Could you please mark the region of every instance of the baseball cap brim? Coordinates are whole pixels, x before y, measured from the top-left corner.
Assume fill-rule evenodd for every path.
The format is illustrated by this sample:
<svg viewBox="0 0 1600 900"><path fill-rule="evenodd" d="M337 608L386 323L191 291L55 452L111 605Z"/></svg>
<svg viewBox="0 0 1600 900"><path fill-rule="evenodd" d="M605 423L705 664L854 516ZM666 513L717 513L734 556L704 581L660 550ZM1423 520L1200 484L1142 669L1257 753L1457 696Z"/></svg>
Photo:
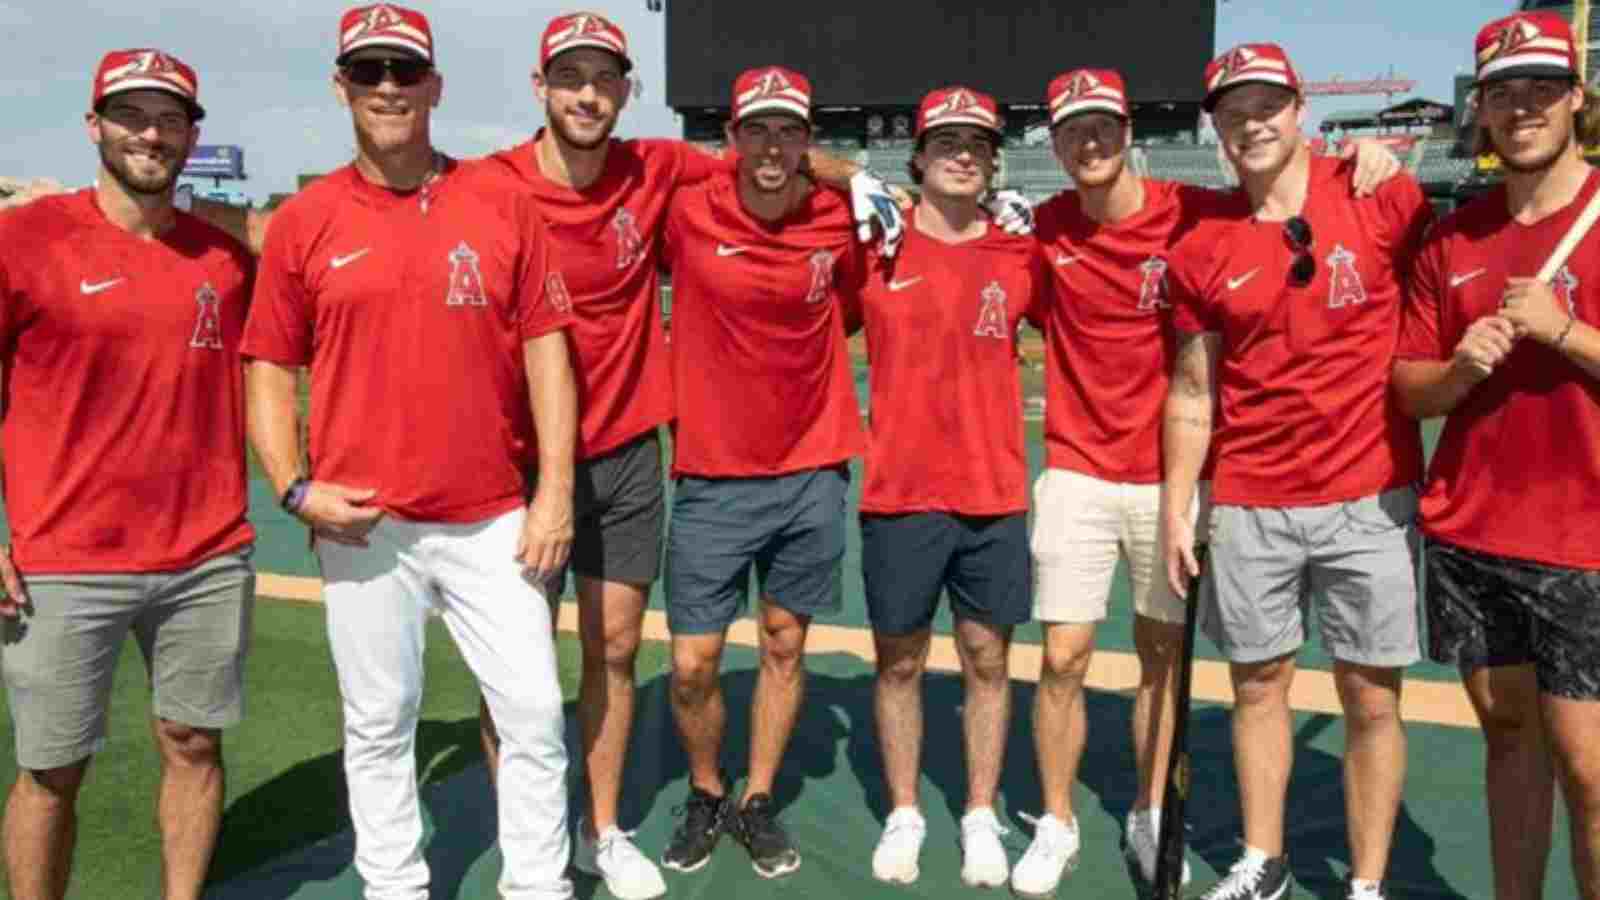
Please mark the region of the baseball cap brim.
<svg viewBox="0 0 1600 900"><path fill-rule="evenodd" d="M765 100L756 103L740 111L733 119L734 124L755 116L768 115L782 115L790 117L809 125L811 121L808 114L802 111L798 104L792 101L776 100Z"/></svg>
<svg viewBox="0 0 1600 900"><path fill-rule="evenodd" d="M370 50L389 50L401 52L422 61L432 63L431 59L425 54L419 51L414 45L400 41L381 37L359 42L347 49L335 59L336 65L343 65L359 53Z"/></svg>
<svg viewBox="0 0 1600 900"><path fill-rule="evenodd" d="M545 63L542 72L547 72L550 66L558 58L572 50L590 48L605 51L617 59L620 65L623 74L629 74L633 67L632 62L625 56L617 51L615 47L602 41L596 40L580 40L570 42L548 58Z"/></svg>
<svg viewBox="0 0 1600 900"><path fill-rule="evenodd" d="M1265 75L1260 76L1245 76L1232 81L1209 92L1202 102L1202 108L1204 112L1211 113L1223 95L1235 88L1250 84L1267 84L1281 88L1298 96L1299 92L1298 88L1282 79Z"/></svg>
<svg viewBox="0 0 1600 900"><path fill-rule="evenodd" d="M1563 79L1576 80L1577 76L1571 69L1564 65L1552 64L1530 64L1508 67L1477 79L1473 84L1477 85L1520 78Z"/></svg>
<svg viewBox="0 0 1600 900"><path fill-rule="evenodd" d="M96 104L94 112L101 113L109 100L121 94L144 90L156 91L172 96L184 104L188 110L192 121L197 122L206 116L205 109L192 99L164 82L156 81L142 83L134 78L119 85L113 90L102 95Z"/></svg>

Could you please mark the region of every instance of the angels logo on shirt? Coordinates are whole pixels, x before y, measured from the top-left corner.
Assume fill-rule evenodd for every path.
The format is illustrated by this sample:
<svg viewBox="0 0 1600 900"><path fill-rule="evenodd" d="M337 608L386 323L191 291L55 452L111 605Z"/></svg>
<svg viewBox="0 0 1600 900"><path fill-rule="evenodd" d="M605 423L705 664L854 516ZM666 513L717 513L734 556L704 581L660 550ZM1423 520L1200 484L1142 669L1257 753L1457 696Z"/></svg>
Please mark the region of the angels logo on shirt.
<svg viewBox="0 0 1600 900"><path fill-rule="evenodd" d="M625 207L620 207L616 212L611 222L611 227L615 233L617 242L617 257L616 268L620 270L629 267L643 255L644 241L638 229L635 216Z"/></svg>
<svg viewBox="0 0 1600 900"><path fill-rule="evenodd" d="M198 307L197 318L189 346L193 348L219 350L223 349L220 315L220 299L212 286L207 282L196 290L195 297Z"/></svg>
<svg viewBox="0 0 1600 900"><path fill-rule="evenodd" d="M1336 244L1333 252L1325 260L1330 269L1330 285L1328 307L1334 309L1365 302L1368 296L1355 263L1358 257L1340 244Z"/></svg>
<svg viewBox="0 0 1600 900"><path fill-rule="evenodd" d="M991 281L981 292L982 304L974 334L980 337L990 337L1004 340L1008 338L1006 307L1007 294L997 281Z"/></svg>
<svg viewBox="0 0 1600 900"><path fill-rule="evenodd" d="M1143 276L1137 308L1142 311L1153 311L1169 307L1167 282L1165 278L1168 266L1166 261L1160 257L1152 256L1138 266Z"/></svg>
<svg viewBox="0 0 1600 900"><path fill-rule="evenodd" d="M569 313L573 307L570 293L560 272L553 272L548 273L546 280L546 293L551 304L558 312Z"/></svg>
<svg viewBox="0 0 1600 900"><path fill-rule="evenodd" d="M1552 289L1558 300L1565 303L1569 316L1576 317L1576 311L1575 300L1580 281L1567 265L1563 265L1552 281Z"/></svg>
<svg viewBox="0 0 1600 900"><path fill-rule="evenodd" d="M811 283L804 301L808 304L820 303L826 297L833 278L834 256L827 251L819 250L812 254L808 261L811 268Z"/></svg>
<svg viewBox="0 0 1600 900"><path fill-rule="evenodd" d="M487 299L482 277L478 264L480 256L463 240L447 255L452 267L446 301L447 306L487 306Z"/></svg>

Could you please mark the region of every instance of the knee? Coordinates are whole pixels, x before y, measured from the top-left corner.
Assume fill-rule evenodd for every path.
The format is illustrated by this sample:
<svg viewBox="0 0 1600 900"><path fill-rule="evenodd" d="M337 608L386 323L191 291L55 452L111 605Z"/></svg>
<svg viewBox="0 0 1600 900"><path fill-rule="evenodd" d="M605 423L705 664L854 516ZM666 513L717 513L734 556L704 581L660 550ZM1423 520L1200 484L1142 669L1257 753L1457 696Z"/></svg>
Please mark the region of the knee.
<svg viewBox="0 0 1600 900"><path fill-rule="evenodd" d="M803 669L805 629L800 627L786 626L767 629L761 649L761 666L768 672L786 677L797 677Z"/></svg>
<svg viewBox="0 0 1600 900"><path fill-rule="evenodd" d="M214 768L221 764L222 737L220 730L199 728L165 719L158 719L155 728L157 740L163 765L168 766L174 765L190 768Z"/></svg>
<svg viewBox="0 0 1600 900"><path fill-rule="evenodd" d="M923 653L910 651L898 652L886 652L880 649L877 667L878 678L883 685L894 687L902 687L919 683L925 668Z"/></svg>
<svg viewBox="0 0 1600 900"><path fill-rule="evenodd" d="M1281 660L1235 669L1233 681L1236 709L1257 709L1287 706L1288 694L1292 671L1288 662Z"/></svg>
<svg viewBox="0 0 1600 900"><path fill-rule="evenodd" d="M19 771L16 790L36 801L57 808L69 808L73 807L85 777L89 761L85 759L81 762L66 766L47 769L30 769Z"/></svg>
<svg viewBox="0 0 1600 900"><path fill-rule="evenodd" d="M1509 704L1501 704L1491 709L1481 710L1479 716L1488 755L1493 758L1511 755L1525 748L1543 743L1542 726L1536 709L1525 709L1511 708Z"/></svg>
<svg viewBox="0 0 1600 900"><path fill-rule="evenodd" d="M679 651L674 653L671 692L674 701L682 705L697 706L704 702L715 692L718 673L718 665L716 660L697 653Z"/></svg>
<svg viewBox="0 0 1600 900"><path fill-rule="evenodd" d="M584 668L588 671L606 671L623 674L632 677L638 650L641 642L640 628L618 626L604 630L596 640L585 640L583 644L583 656Z"/></svg>
<svg viewBox="0 0 1600 900"><path fill-rule="evenodd" d="M1046 643L1041 664L1041 686L1053 690L1081 690L1092 659L1092 645L1067 645Z"/></svg>
<svg viewBox="0 0 1600 900"><path fill-rule="evenodd" d="M1004 684L1008 681L1008 649L1003 640L978 644L969 644L964 651L968 661L970 679L976 683L991 687Z"/></svg>
<svg viewBox="0 0 1600 900"><path fill-rule="evenodd" d="M1180 626L1139 621L1134 628L1134 639L1136 654L1139 660L1144 680L1152 680L1152 676L1170 670L1178 660L1182 650L1183 633Z"/></svg>

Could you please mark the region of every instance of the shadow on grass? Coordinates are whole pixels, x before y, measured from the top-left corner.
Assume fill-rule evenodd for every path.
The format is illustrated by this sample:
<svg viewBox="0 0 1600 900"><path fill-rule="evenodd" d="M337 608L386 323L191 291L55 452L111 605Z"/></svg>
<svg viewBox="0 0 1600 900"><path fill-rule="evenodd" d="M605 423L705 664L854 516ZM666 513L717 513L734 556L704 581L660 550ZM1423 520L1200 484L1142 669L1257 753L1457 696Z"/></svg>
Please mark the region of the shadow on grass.
<svg viewBox="0 0 1600 900"><path fill-rule="evenodd" d="M804 847L808 860L784 893L822 894L843 889L848 896L898 897L869 878L869 858L888 805L872 711L872 677L858 660L831 657L815 659L808 677L806 700L773 794L786 822L809 842L835 841L831 853L824 846ZM235 802L225 816L223 841L211 874L215 898L359 897L359 881L350 869L353 852L339 755L331 754L304 762ZM423 801L435 827L427 849L435 899L495 896L494 805L478 749L476 720L422 722L418 757L428 766ZM1341 724L1332 716L1299 719L1287 838L1298 891L1328 900L1343 897L1341 875L1348 869L1339 757L1325 750L1324 732ZM641 684L620 814L623 827L642 826L639 844L652 856L664 845L687 791L685 760L671 719L665 674ZM1227 709L1205 705L1195 711L1190 727L1195 787L1190 802L1189 848L1216 871L1225 871L1239 851L1238 786L1233 773ZM1115 832L1136 800L1129 740L1131 697L1090 691L1085 700L1091 732L1076 791L1079 817L1115 819ZM962 684L958 675L929 674L925 685L924 810L940 802L958 820L967 799L961 733ZM1041 808L1031 722L1035 685L1016 681L998 808L1012 821L1011 856L1018 857L1032 829L1022 825L1016 812ZM1435 866L1436 844L1402 807L1388 877L1410 897L1462 898ZM747 767L753 668L726 671L722 683L729 717L722 758L736 792ZM768 895L742 862L691 875L696 896ZM1110 870L1101 864L1098 897L1135 897L1133 883L1104 884ZM1085 852L1114 855L1107 822L1094 822L1098 841ZM596 879L575 875L578 897L609 897ZM567 704L569 748L577 740L572 703ZM573 809L582 809L584 788L577 778ZM959 864L931 858L925 849L925 867ZM1204 889L1208 880L1198 865L1194 890ZM930 849L955 837L930 835Z"/></svg>

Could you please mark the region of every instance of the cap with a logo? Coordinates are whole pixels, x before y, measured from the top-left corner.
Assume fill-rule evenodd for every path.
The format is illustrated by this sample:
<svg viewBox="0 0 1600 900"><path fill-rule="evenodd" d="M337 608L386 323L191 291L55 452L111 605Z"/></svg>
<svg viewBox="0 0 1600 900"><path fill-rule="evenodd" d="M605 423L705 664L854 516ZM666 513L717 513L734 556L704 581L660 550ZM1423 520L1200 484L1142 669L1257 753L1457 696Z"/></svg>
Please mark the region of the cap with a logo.
<svg viewBox="0 0 1600 900"><path fill-rule="evenodd" d="M961 86L950 86L932 91L925 96L919 108L914 136L919 138L931 129L951 125L968 125L985 129L998 138L1002 137L1001 127L1002 121L994 98L981 92Z"/></svg>
<svg viewBox="0 0 1600 900"><path fill-rule="evenodd" d="M1052 127L1071 116L1087 112L1107 112L1126 119L1130 117L1124 80L1117 71L1106 69L1076 69L1060 75L1048 85L1047 94Z"/></svg>
<svg viewBox="0 0 1600 900"><path fill-rule="evenodd" d="M1577 62L1572 31L1564 18L1558 14L1545 12L1531 12L1512 15L1490 23L1478 32L1476 47L1476 83L1520 77L1577 77Z"/></svg>
<svg viewBox="0 0 1600 900"><path fill-rule="evenodd" d="M539 66L540 72L544 72L553 58L564 51L584 47L592 47L607 51L619 57L624 75L634 67L628 53L627 39L621 29L605 17L594 13L581 12L554 18L547 27L541 40Z"/></svg>
<svg viewBox="0 0 1600 900"><path fill-rule="evenodd" d="M192 121L198 121L206 114L198 102L198 77L192 68L175 57L156 49L140 48L112 51L103 57L97 69L92 87L91 108L98 112L106 98L119 93L137 90L158 90L176 96L188 107Z"/></svg>
<svg viewBox="0 0 1600 900"><path fill-rule="evenodd" d="M356 51L371 48L381 48L404 51L430 63L434 62L432 33L427 18L420 12L392 4L381 3L352 9L342 15L340 23L337 62L342 64Z"/></svg>
<svg viewBox="0 0 1600 900"><path fill-rule="evenodd" d="M1284 87L1298 94L1301 89L1300 79L1283 49L1274 43L1250 43L1237 46L1211 61L1205 71L1206 93L1201 106L1207 113L1213 110L1221 93L1233 87L1248 83L1267 83Z"/></svg>
<svg viewBox="0 0 1600 900"><path fill-rule="evenodd" d="M810 122L812 89L810 83L803 75L782 67L772 66L748 70L739 75L734 84L732 99L732 121L737 123L747 116L764 113L788 113Z"/></svg>

